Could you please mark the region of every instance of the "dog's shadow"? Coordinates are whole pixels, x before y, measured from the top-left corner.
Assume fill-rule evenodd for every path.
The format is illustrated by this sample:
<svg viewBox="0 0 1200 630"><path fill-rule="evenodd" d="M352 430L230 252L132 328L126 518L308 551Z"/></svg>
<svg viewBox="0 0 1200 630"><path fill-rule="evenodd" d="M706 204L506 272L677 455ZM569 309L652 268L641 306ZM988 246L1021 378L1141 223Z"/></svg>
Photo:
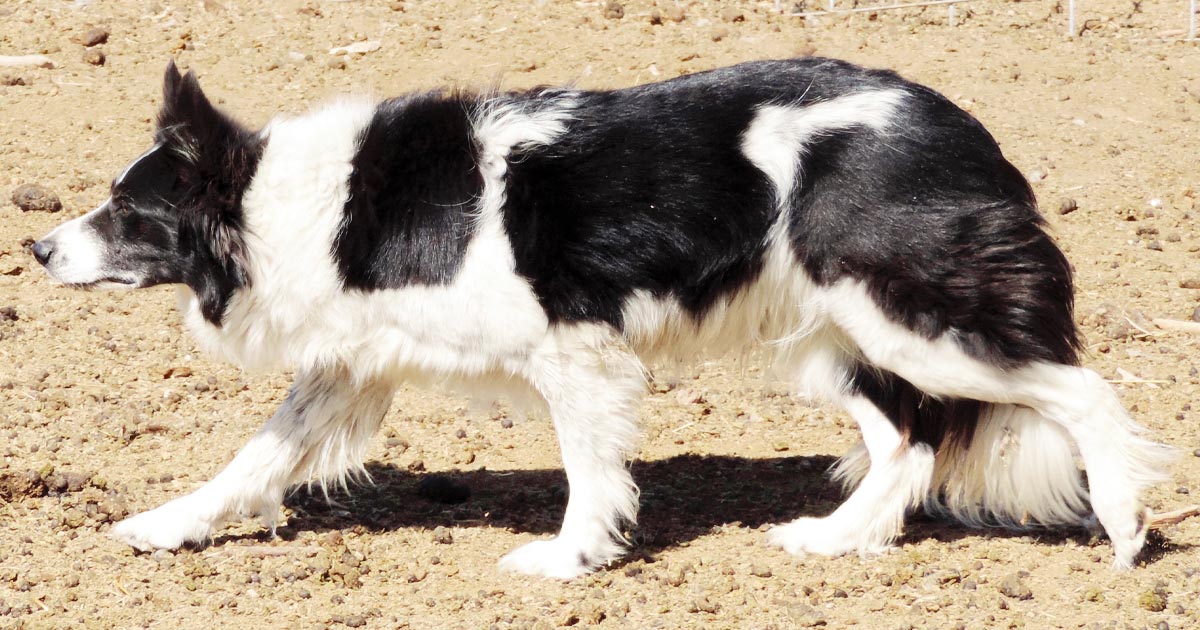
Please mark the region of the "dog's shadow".
<svg viewBox="0 0 1200 630"><path fill-rule="evenodd" d="M353 485L348 493L330 491L328 502L320 489L301 487L287 498L284 504L294 512L287 525L276 533L286 538L302 531L341 530L355 528L378 531L445 526L486 526L542 534L557 533L568 498L566 480L562 469L416 472L373 461L366 466L374 483ZM694 539L724 525L756 528L762 525L788 521L802 515L823 515L833 510L842 499L841 489L829 480L825 472L836 459L827 455L761 459L689 455L632 464L632 473L640 488L639 524L631 534L635 549L647 554ZM446 503L463 489L469 489L469 497L459 503Z"/></svg>
<svg viewBox="0 0 1200 630"><path fill-rule="evenodd" d="M319 489L300 488L285 500L293 514L277 534L288 539L300 532L355 529L378 531L445 526L479 526L542 534L555 533L560 525L567 497L566 477L560 469L415 472L378 462L366 464L374 483L354 486L349 493L331 492L329 502ZM685 454L661 460L633 463L632 472L641 490L638 528L631 532L634 557L651 557L658 551L696 539L726 525L753 528L785 522L801 516L823 516L834 510L844 498L840 487L829 479L827 471L836 459L830 456L799 456L761 459ZM917 513L909 516L905 537L909 541L927 540L953 541L967 537L995 537L1034 536L1040 544L1099 544L1093 535L1081 529L1063 528L1017 532L996 529L978 530ZM1153 531L1142 558L1147 564L1191 546L1170 542Z"/></svg>

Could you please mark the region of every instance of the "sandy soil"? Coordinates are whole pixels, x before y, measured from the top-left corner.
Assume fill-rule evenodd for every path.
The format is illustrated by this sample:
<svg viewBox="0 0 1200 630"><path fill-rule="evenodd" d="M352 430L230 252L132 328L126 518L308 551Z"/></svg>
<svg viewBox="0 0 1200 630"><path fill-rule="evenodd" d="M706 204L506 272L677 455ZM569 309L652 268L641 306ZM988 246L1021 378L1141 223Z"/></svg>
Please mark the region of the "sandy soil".
<svg viewBox="0 0 1200 630"><path fill-rule="evenodd" d="M1200 49L1176 40L1186 23L1186 1L1081 3L1081 37L1065 38L1066 19L1055 2L986 0L959 7L960 26L948 26L945 8L805 19L773 14L773 2L683 3L628 1L619 20L595 2L127 1L9 0L0 5L0 54L47 54L56 67L0 70L0 193L37 182L62 198L61 213L22 212L5 200L0 211L0 627L280 627L547 628L569 625L614 627L1119 628L1200 628L1200 518L1161 531L1134 572L1113 573L1107 543L1079 531L984 533L915 517L898 549L879 558L797 559L764 545L766 524L831 511L839 496L822 473L857 437L847 417L801 405L748 368L720 362L704 365L674 388L659 384L644 406L645 440L633 470L642 487L642 520L629 561L570 585L502 575L493 564L508 549L555 531L566 491L549 422L493 409L478 411L446 394L403 391L368 457L376 484L326 502L303 492L289 499L279 539L266 537L257 523L234 524L205 549L140 554L106 537L112 522L188 491L217 472L284 396L287 374L245 374L202 357L181 330L169 288L126 294L70 292L47 281L26 250L29 239L104 200L110 177L147 146L166 59L197 70L209 93L251 124L344 93L392 94L446 83L514 87L570 82L586 87L624 86L750 59L819 54L895 69L942 91L983 120L1011 158L1033 181L1051 224L1078 271L1078 313L1089 343L1088 365L1117 382L1125 402L1156 436L1180 449L1173 480L1149 493L1150 506L1163 511L1196 503L1200 487L1197 335L1155 329L1151 317L1190 319L1200 303L1199 216ZM470 488L471 499L455 506L432 502L417 492L434 474ZM382 47L363 56L334 57L330 47L378 39ZM91 26L108 30L107 41L89 49L80 43ZM84 58L98 48L107 56L102 66ZM1058 213L1069 198L1079 209Z"/></svg>

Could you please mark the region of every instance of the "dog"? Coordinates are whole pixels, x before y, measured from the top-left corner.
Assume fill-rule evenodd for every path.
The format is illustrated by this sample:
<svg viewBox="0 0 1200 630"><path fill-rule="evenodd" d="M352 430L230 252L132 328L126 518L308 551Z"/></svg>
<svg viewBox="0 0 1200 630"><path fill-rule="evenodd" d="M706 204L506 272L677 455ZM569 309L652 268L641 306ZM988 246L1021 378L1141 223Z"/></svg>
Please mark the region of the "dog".
<svg viewBox="0 0 1200 630"><path fill-rule="evenodd" d="M294 369L297 376L284 403L223 471L198 490L114 525L111 535L141 550L168 549L208 539L231 516L259 515L272 529L287 490L301 483L342 484L355 476L399 384L416 379L532 397L547 409L559 439L569 494L560 532L503 556L504 570L564 579L580 576L619 559L626 546L622 528L636 520L639 494L625 462L638 437L637 404L647 389L648 367L663 361L760 350L794 392L836 404L858 423L863 439L831 472L850 494L828 517L797 519L769 530L769 542L795 554L882 553L898 539L907 513L919 507L976 526L1101 525L1112 541L1116 567L1132 567L1146 536L1141 492L1165 477L1171 450L1149 439L1101 376L1081 366L1070 266L1048 234L1029 185L978 121L936 92L894 74L821 57L747 63L611 92L550 88L506 92L427 91L376 102L348 98L250 130L213 106L194 77L168 65L153 145L113 180L109 200L36 241L31 251L52 277L69 286L129 289L172 283L187 327L206 350L246 367Z"/></svg>

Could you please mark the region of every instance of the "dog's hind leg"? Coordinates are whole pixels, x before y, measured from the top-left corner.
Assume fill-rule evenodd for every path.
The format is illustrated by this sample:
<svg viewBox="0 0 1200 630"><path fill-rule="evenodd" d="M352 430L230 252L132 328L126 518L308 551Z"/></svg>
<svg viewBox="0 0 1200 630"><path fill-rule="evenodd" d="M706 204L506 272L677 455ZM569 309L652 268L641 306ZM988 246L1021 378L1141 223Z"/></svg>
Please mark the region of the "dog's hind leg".
<svg viewBox="0 0 1200 630"><path fill-rule="evenodd" d="M1071 365L1033 360L1011 367L995 365L969 355L952 333L929 340L888 319L860 286L846 283L829 290L827 305L835 322L858 345L867 363L897 375L928 395L1025 406L1063 427L1075 443L1084 462L1094 512L1114 544L1116 568L1129 568L1140 550L1146 534L1140 495L1146 488L1164 479L1172 450L1144 438L1142 429L1130 418L1113 389L1095 372Z"/></svg>
<svg viewBox="0 0 1200 630"><path fill-rule="evenodd" d="M547 403L556 430L569 487L569 497L562 526L556 538L527 544L503 557L499 564L503 570L563 579L573 578L589 572L620 557L624 550L621 525L636 523L638 493L625 461L637 438L636 406L647 388L642 363L605 327L587 325L561 327L551 333L543 347L531 358L525 376Z"/></svg>
<svg viewBox="0 0 1200 630"><path fill-rule="evenodd" d="M899 431L894 421L874 402L861 394L848 394L843 397L842 406L859 425L870 464L869 468L849 497L831 515L821 518L803 517L770 530L769 541L793 554L810 553L828 556L836 556L852 552L866 554L884 552L900 534L906 513L923 502L928 493L934 469L934 451L928 444L912 442Z"/></svg>
<svg viewBox="0 0 1200 630"><path fill-rule="evenodd" d="M360 385L354 384L344 370L332 369L299 374L284 403L261 429L217 476L190 494L173 500L156 509L136 515L117 524L111 532L114 537L142 550L158 548L174 549L185 543L204 541L228 518L238 515L259 515L273 529L285 493L289 487L315 477L324 486L329 483L344 485L351 475L362 473L361 462L370 438L376 431L390 404L394 390L390 383L377 382Z"/></svg>

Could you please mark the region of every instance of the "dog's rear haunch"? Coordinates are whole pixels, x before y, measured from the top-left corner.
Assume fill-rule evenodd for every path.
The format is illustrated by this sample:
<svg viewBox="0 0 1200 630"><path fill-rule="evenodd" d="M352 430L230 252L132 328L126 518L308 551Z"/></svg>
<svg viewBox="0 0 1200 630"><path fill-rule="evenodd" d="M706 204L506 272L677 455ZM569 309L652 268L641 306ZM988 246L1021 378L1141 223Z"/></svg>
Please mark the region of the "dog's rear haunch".
<svg viewBox="0 0 1200 630"><path fill-rule="evenodd" d="M623 527L637 518L637 490L625 462L637 440L637 405L646 388L646 367L659 360L761 348L793 389L837 404L859 424L863 439L833 470L850 495L829 517L798 519L770 530L769 541L791 552L832 556L885 551L900 535L906 513L920 507L977 526L1081 525L1096 517L1113 542L1116 567L1131 567L1145 539L1139 494L1164 477L1170 450L1145 438L1105 380L1079 365L1070 265L1046 233L1030 187L979 123L939 94L889 73L824 58L749 63L623 90L540 89L509 93L423 92L381 102L344 100L249 131L211 106L194 77L169 66L155 143L113 182L111 199L39 240L33 251L52 276L69 285L123 287L176 283L186 324L205 348L242 365L291 367L298 375L285 403L224 470L199 490L114 526L113 535L143 550L209 539L230 516L258 515L273 525L286 490L300 483L342 484L355 474L400 382L414 378L490 388L499 384L546 405L558 435L570 491L560 534L522 547L501 559L503 569L561 578L580 576L621 556ZM1075 462L1076 452L1084 462L1090 496Z"/></svg>

